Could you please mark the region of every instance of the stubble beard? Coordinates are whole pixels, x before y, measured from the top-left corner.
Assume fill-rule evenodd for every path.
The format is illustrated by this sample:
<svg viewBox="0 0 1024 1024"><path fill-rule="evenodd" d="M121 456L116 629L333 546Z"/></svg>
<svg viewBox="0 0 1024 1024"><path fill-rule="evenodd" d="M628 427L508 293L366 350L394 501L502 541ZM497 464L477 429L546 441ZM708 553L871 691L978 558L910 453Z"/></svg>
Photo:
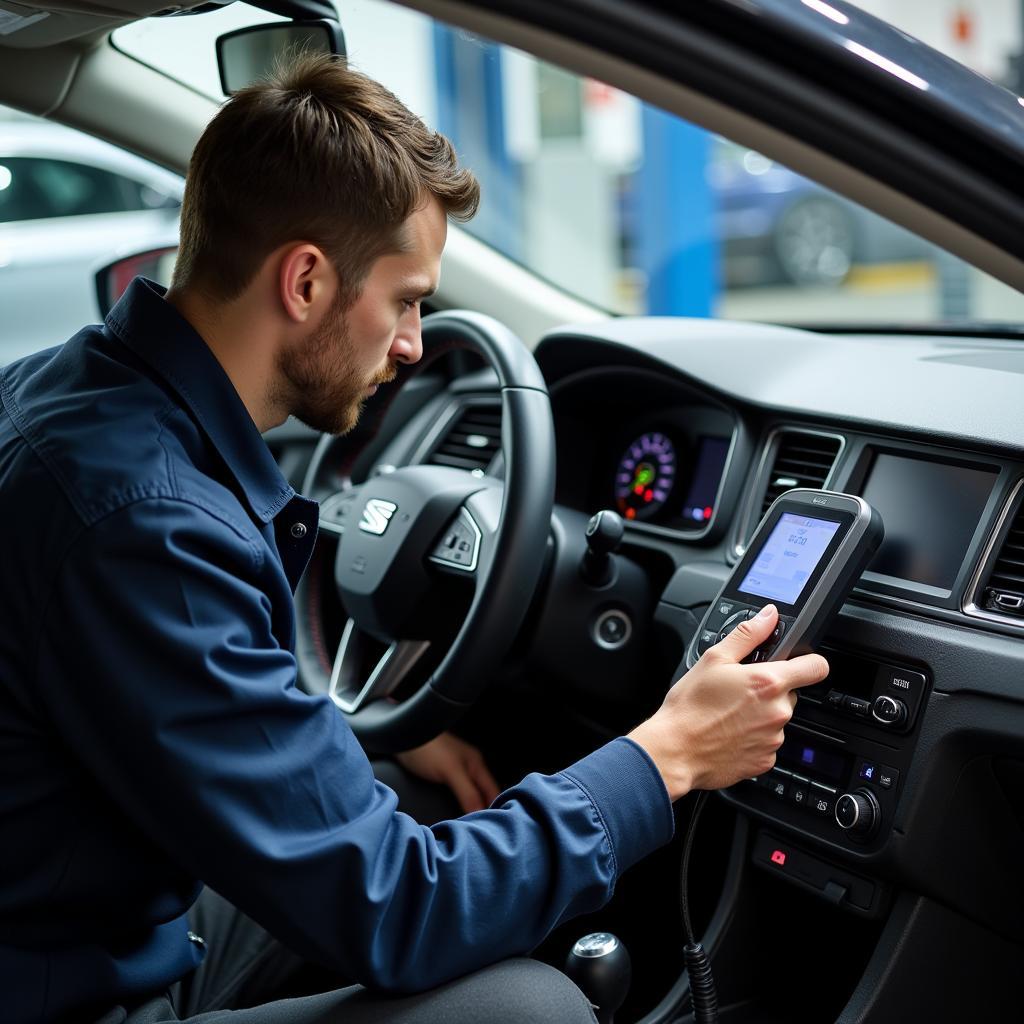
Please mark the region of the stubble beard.
<svg viewBox="0 0 1024 1024"><path fill-rule="evenodd" d="M335 435L347 434L357 424L367 397L366 392L371 385L390 382L396 375L396 367L388 363L367 379L359 369L354 345L342 305L337 302L316 330L301 347L280 357L278 368L285 385L285 401L291 414L314 430Z"/></svg>

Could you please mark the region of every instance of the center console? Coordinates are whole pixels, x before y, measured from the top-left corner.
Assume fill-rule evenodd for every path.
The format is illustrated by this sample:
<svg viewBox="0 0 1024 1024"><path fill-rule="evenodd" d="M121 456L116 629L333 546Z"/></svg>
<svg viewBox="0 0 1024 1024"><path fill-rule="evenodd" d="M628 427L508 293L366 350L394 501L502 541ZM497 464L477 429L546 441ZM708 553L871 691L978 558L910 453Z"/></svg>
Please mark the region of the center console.
<svg viewBox="0 0 1024 1024"><path fill-rule="evenodd" d="M890 830L900 792L901 778L909 767L914 744L915 727L929 683L927 674L916 667L880 661L851 652L821 647L832 668L827 681L802 692L785 743L778 753L776 767L764 776L742 782L725 793L726 799L763 819L770 819L849 852L871 852L883 845Z"/></svg>

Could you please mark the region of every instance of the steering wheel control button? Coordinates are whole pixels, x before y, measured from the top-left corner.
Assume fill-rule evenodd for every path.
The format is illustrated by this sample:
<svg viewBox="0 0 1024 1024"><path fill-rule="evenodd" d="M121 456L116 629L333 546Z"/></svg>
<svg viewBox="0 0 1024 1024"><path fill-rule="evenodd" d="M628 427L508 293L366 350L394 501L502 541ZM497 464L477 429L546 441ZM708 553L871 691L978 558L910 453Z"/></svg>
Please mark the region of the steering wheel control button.
<svg viewBox="0 0 1024 1024"><path fill-rule="evenodd" d="M322 503L319 510L319 518L321 529L338 534L343 533L356 499L353 495L340 494L333 496Z"/></svg>
<svg viewBox="0 0 1024 1024"><path fill-rule="evenodd" d="M864 837L873 831L878 821L880 812L878 802L869 790L862 788L850 793L846 793L839 797L835 805L835 818L840 827L852 834Z"/></svg>
<svg viewBox="0 0 1024 1024"><path fill-rule="evenodd" d="M593 632L593 638L600 648L611 651L621 649L628 641L632 632L632 622L628 615L623 611L616 609L610 609L601 614L594 623Z"/></svg>
<svg viewBox="0 0 1024 1024"><path fill-rule="evenodd" d="M894 727L899 727L907 721L907 708L905 703L897 698L886 695L882 695L877 697L872 708L872 717L883 725Z"/></svg>
<svg viewBox="0 0 1024 1024"><path fill-rule="evenodd" d="M436 563L467 572L476 570L481 539L481 532L468 512L463 507L452 524L445 532L429 558Z"/></svg>

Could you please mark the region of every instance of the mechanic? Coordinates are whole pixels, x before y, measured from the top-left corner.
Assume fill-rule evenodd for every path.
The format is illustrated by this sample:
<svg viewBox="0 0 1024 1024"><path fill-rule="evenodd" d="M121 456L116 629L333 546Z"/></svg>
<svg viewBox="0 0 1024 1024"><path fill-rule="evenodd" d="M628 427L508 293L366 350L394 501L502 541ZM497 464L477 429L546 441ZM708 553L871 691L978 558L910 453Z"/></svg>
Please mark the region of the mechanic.
<svg viewBox="0 0 1024 1024"><path fill-rule="evenodd" d="M170 291L137 278L101 326L86 327L63 346L25 358L0 372L0 484L4 498L0 601L0 1016L5 1022L217 1020L249 1022L593 1021L590 1005L561 972L523 957L557 924L608 901L619 874L673 837L672 802L693 789L722 787L770 769L799 686L823 679L828 665L816 654L769 666L739 664L774 628L774 608L741 626L675 685L654 717L554 776L533 775L500 795L478 751L447 735L404 757L406 768L452 787L468 815L428 827L397 811L397 794L380 782L338 708L295 687L293 592L313 548L318 510L282 477L260 434L293 415L321 431L349 431L374 388L421 357L420 302L436 288L448 219L472 216L480 190L445 138L428 129L384 88L332 58L304 58L229 99L206 129L191 159L181 217L181 247ZM299 991L307 964L328 968L334 989L280 1000Z"/></svg>

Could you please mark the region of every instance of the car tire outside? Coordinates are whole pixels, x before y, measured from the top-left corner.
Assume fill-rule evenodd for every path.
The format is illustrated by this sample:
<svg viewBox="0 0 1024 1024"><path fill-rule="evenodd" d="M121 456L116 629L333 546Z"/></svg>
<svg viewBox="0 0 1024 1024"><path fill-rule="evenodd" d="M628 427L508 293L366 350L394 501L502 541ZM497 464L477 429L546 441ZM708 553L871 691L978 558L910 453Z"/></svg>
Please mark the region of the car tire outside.
<svg viewBox="0 0 1024 1024"><path fill-rule="evenodd" d="M855 246L855 233L851 217L836 201L825 197L804 198L786 209L776 224L773 239L774 252L784 279L796 285L809 286L837 286L847 278L854 262Z"/></svg>

